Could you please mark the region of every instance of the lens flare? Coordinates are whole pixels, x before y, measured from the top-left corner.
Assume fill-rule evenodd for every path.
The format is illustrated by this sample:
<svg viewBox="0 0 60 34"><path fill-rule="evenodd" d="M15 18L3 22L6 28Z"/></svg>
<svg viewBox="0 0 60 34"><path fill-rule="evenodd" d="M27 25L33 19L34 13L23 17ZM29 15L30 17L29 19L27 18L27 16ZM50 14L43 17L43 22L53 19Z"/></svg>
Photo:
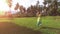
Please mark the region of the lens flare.
<svg viewBox="0 0 60 34"><path fill-rule="evenodd" d="M0 0L0 5L1 3L0 7L0 11L8 11L9 9L8 4L7 6L6 0Z"/></svg>

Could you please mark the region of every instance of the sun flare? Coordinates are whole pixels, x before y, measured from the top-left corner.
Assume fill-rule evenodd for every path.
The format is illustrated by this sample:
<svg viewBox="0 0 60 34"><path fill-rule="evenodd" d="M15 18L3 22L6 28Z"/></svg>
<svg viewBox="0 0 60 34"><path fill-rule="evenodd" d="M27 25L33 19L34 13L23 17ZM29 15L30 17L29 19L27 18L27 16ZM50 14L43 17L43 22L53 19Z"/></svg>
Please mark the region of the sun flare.
<svg viewBox="0 0 60 34"><path fill-rule="evenodd" d="M6 0L0 0L0 11L8 11L9 9L8 4L7 6Z"/></svg>
<svg viewBox="0 0 60 34"><path fill-rule="evenodd" d="M6 1L7 0L0 0L0 15L4 15L5 11L9 11L9 7Z"/></svg>

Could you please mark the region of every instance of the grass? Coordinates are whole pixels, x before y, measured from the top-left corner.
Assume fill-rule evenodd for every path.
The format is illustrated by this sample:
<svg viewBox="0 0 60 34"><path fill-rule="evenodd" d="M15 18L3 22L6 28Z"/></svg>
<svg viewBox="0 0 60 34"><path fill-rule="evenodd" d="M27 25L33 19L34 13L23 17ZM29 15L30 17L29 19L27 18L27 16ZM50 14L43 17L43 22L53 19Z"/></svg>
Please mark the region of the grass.
<svg viewBox="0 0 60 34"><path fill-rule="evenodd" d="M56 17L43 17L42 20L43 26L52 27L56 28L60 28L60 17L56 16L58 17L54 16Z"/></svg>
<svg viewBox="0 0 60 34"><path fill-rule="evenodd" d="M60 16L46 16L48 17L43 17L42 20L42 26L45 27L52 27L50 28L44 29L40 29L43 33L44 34L59 34L60 30ZM55 29L52 29L53 28Z"/></svg>
<svg viewBox="0 0 60 34"><path fill-rule="evenodd" d="M0 18L0 22L9 22L10 21L9 18Z"/></svg>
<svg viewBox="0 0 60 34"><path fill-rule="evenodd" d="M30 18L32 17L28 18L16 18L12 21L15 21L13 22L20 25L21 26L25 26L29 28L34 28L35 30L36 26L36 23L37 21L35 17Z"/></svg>
<svg viewBox="0 0 60 34"><path fill-rule="evenodd" d="M23 18L14 18L13 20L9 20L5 18L1 19L0 18L1 23L3 20L4 22L7 21L11 21L21 26L23 26L34 29L34 30L38 30L42 32L42 34L59 34L60 32L60 16L48 16L40 18L42 19L42 26L38 27L37 27L36 23L37 25L37 18L35 17ZM43 28L44 27L46 28Z"/></svg>
<svg viewBox="0 0 60 34"><path fill-rule="evenodd" d="M37 27L36 23L37 25L37 18L34 17L30 18L32 17L28 18L16 18L15 17L14 22L20 25L21 26L25 26L29 28L30 28L41 31L42 33L43 34L58 34L60 31L60 30L56 30L59 29L60 29L60 16L45 16L47 17L42 17L42 26L41 25L39 29L39 27ZM48 27L54 28L55 29L51 29L49 28ZM44 28L46 29L42 28L43 27L47 27L48 28Z"/></svg>

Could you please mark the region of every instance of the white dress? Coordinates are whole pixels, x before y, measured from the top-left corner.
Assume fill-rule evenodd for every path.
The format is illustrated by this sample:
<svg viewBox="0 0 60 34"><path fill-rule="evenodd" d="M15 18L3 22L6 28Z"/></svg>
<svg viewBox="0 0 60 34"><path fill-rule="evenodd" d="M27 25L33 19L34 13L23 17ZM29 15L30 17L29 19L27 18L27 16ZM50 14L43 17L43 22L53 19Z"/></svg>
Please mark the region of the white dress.
<svg viewBox="0 0 60 34"><path fill-rule="evenodd" d="M37 20L37 25L39 26L43 25L41 23L41 17L39 16Z"/></svg>

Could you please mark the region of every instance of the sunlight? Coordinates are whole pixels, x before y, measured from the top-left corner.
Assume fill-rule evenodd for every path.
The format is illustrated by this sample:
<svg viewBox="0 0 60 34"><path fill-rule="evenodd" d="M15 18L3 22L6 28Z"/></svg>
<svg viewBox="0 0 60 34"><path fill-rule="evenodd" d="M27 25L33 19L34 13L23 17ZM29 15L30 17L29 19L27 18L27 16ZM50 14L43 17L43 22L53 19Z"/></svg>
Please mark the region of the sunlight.
<svg viewBox="0 0 60 34"><path fill-rule="evenodd" d="M34 0L12 0L12 6L13 7L9 8L7 0L0 0L0 12L2 14L1 12L3 12L3 13L10 10L12 11L10 12L15 11L14 9L17 2L21 5L22 5L26 8L27 8L31 5L34 5L35 4L37 0L33 1ZM40 1L42 0L38 0ZM32 2L31 3L31 1L32 1ZM34 3L33 4L33 2L34 2Z"/></svg>
<svg viewBox="0 0 60 34"><path fill-rule="evenodd" d="M1 3L0 7L0 11L8 11L9 9L8 4L7 6L6 0L0 0L0 5Z"/></svg>
<svg viewBox="0 0 60 34"><path fill-rule="evenodd" d="M1 16L5 15L5 12L8 11L9 11L9 7L6 1L7 0L0 0L0 16L3 15Z"/></svg>

